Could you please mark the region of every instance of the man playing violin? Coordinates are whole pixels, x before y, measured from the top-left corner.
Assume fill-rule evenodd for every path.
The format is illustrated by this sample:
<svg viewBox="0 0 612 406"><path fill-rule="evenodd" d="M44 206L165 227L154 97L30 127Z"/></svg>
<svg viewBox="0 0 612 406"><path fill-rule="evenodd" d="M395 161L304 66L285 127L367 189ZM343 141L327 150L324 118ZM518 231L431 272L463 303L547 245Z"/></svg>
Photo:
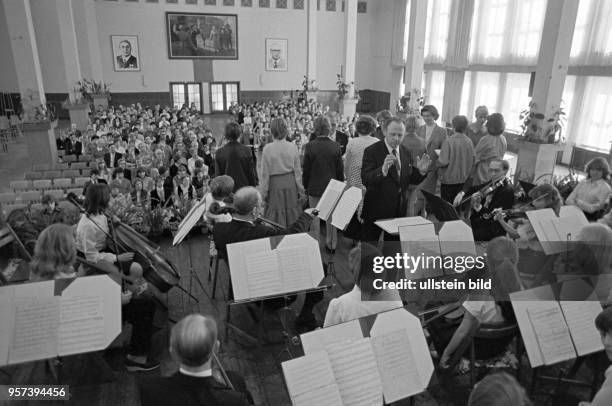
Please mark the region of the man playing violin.
<svg viewBox="0 0 612 406"><path fill-rule="evenodd" d="M475 241L489 241L496 237L505 235L506 231L493 217L492 212L496 209L508 210L513 207L515 199L512 186L506 177L509 167L508 161L496 158L489 163L489 173L491 177L491 181L478 191L471 196L471 212L470 219Z"/></svg>
<svg viewBox="0 0 612 406"><path fill-rule="evenodd" d="M129 275L126 279L139 279L142 275L142 267L137 263L133 262L134 252L129 252L117 254L108 252L107 240L112 237L108 219L104 213L110 200L110 191L107 184L92 184L87 189L85 199L85 210L80 219L76 229L76 247L79 255L95 265L109 269L109 273L121 276L118 272ZM159 368L159 362L147 359L151 344L152 326L155 309L155 304L148 295L143 294L147 287L146 283L135 285L128 282L125 286L127 290L123 310L123 317L133 325L133 330L129 350L125 364L128 371L147 371Z"/></svg>

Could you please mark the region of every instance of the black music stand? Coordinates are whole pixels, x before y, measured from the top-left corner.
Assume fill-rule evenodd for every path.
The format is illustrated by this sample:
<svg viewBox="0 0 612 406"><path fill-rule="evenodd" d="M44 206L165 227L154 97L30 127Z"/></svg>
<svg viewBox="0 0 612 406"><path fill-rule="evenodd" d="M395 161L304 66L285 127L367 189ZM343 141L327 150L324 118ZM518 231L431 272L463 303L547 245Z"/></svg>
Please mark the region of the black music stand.
<svg viewBox="0 0 612 406"><path fill-rule="evenodd" d="M432 213L433 213L439 222L444 222L451 221L460 220L460 217L453 205L439 197L429 192L422 190L422 192Z"/></svg>

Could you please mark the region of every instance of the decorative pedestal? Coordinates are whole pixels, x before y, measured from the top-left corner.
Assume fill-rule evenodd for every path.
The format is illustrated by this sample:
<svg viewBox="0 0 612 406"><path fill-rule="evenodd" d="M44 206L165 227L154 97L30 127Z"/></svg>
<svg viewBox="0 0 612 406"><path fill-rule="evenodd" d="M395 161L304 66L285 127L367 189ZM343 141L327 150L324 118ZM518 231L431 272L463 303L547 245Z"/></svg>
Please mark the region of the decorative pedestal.
<svg viewBox="0 0 612 406"><path fill-rule="evenodd" d="M100 95L94 95L92 96L93 100L93 104L95 109L103 108L104 109L108 108L108 95L106 94L102 94Z"/></svg>
<svg viewBox="0 0 612 406"><path fill-rule="evenodd" d="M355 99L341 99L343 100L339 100L339 112L345 117L351 117L355 115L356 111L356 106L359 100Z"/></svg>
<svg viewBox="0 0 612 406"><path fill-rule="evenodd" d="M564 145L554 144L542 144L527 142L520 142L519 145L517 166L516 171L521 179L527 180L537 184L545 174L552 176L556 162L558 152L564 150Z"/></svg>
<svg viewBox="0 0 612 406"><path fill-rule="evenodd" d="M57 125L57 121L52 122L38 123L23 123L23 129L24 135L28 148L28 156L32 163L39 164L49 164L50 167L53 167L57 161L58 157L54 129Z"/></svg>
<svg viewBox="0 0 612 406"><path fill-rule="evenodd" d="M90 107L89 103L75 104L70 104L66 103L63 107L69 111L70 119L71 124L76 124L78 130L84 131L87 127L89 123L89 117Z"/></svg>

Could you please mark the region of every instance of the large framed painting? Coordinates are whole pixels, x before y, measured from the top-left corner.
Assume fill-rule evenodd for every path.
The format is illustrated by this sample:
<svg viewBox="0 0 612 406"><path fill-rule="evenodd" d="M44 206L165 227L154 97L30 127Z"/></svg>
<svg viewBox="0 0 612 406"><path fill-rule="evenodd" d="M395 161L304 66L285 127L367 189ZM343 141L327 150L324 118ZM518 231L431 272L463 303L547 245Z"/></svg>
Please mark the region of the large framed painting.
<svg viewBox="0 0 612 406"><path fill-rule="evenodd" d="M119 72L140 71L140 66L141 62L139 52L138 37L130 35L111 35L111 45L112 49L114 70Z"/></svg>
<svg viewBox="0 0 612 406"><path fill-rule="evenodd" d="M170 59L238 59L238 31L236 14L215 14L166 12L166 17L168 52Z"/></svg>
<svg viewBox="0 0 612 406"><path fill-rule="evenodd" d="M278 39L268 38L265 40L266 58L266 71L288 71L288 57L287 59L288 51L288 39Z"/></svg>

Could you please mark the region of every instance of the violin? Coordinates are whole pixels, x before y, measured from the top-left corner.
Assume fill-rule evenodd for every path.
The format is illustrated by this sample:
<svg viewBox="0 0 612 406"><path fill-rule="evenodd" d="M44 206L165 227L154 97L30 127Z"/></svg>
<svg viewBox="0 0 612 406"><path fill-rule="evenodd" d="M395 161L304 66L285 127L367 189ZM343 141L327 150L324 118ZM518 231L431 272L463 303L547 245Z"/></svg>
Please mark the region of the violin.
<svg viewBox="0 0 612 406"><path fill-rule="evenodd" d="M524 219L528 218L527 213L528 210L517 208L518 209L499 210L495 210L490 213L486 213L481 216L485 219L490 219L494 217L497 213L501 213L506 219Z"/></svg>
<svg viewBox="0 0 612 406"><path fill-rule="evenodd" d="M235 207L230 203L225 206L221 206L218 202L213 202L210 207L209 210L211 214L215 215L228 214L232 214L236 213ZM284 230L287 228L279 224L274 222L266 219L262 217L258 217L255 221L255 223L264 224L273 228L280 230Z"/></svg>

